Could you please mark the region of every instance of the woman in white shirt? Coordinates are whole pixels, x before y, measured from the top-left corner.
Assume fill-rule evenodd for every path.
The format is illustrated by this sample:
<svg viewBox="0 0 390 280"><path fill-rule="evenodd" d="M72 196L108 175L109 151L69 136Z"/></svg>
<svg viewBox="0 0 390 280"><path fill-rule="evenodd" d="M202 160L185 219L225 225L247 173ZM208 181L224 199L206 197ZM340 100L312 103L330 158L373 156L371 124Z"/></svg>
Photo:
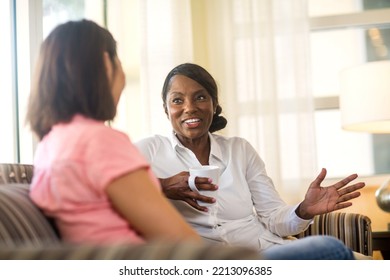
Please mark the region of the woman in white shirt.
<svg viewBox="0 0 390 280"><path fill-rule="evenodd" d="M284 244L290 241L286 237L300 233L307 228L315 215L321 214L348 207L353 203L348 201L361 195L357 190L365 186L361 182L346 186L358 177L355 173L335 184L327 187L320 186L327 173L324 168L310 186L304 200L299 205L287 205L280 197L266 171L264 163L253 147L245 139L237 137L225 137L212 133L225 127L228 121L221 115L222 109L218 102L218 91L215 79L203 68L197 64L185 63L174 68L166 77L162 92L163 106L174 131L168 137L158 135L139 141L136 145L151 164L154 174L159 178L164 193L190 224L207 241L257 248L259 252L263 252L277 244ZM221 171L218 186L211 183L208 178L197 177L195 182L198 189L213 191L218 189L218 197L214 199L192 191L188 186L189 168L202 165L218 165ZM307 240L298 240L287 246L294 246L295 251L310 248L306 255L295 255L296 258L314 259L338 258L328 252L331 246L327 246L330 241L323 237L314 237ZM216 207L202 207L196 201L208 202ZM316 246L316 254L312 252Z"/></svg>

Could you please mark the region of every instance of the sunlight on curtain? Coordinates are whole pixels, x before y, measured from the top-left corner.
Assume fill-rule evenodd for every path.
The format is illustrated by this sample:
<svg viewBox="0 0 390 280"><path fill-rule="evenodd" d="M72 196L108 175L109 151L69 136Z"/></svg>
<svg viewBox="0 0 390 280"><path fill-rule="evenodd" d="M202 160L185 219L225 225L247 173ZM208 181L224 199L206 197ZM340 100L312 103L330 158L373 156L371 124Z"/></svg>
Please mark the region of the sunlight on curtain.
<svg viewBox="0 0 390 280"><path fill-rule="evenodd" d="M144 132L150 135L150 131L154 134L166 134L171 132L171 126L163 110L161 95L161 90L165 77L172 68L181 63L193 61L193 49L190 0L161 0L157 1L149 0L146 1L141 1L141 32L142 36L141 43L141 89L144 107L146 110L143 117L149 125L145 127Z"/></svg>
<svg viewBox="0 0 390 280"><path fill-rule="evenodd" d="M117 115L111 126L125 132L134 140L134 135L139 134L145 122L141 120L140 116L142 115L143 109L140 105L142 101L140 90L140 26L140 9L138 0L116 0L107 2L107 27L117 41L117 49L126 77L126 86L123 91L120 101L117 108Z"/></svg>
<svg viewBox="0 0 390 280"><path fill-rule="evenodd" d="M126 132L134 141L155 134L167 134L171 132L171 127L163 109L161 97L161 90L165 77L172 68L180 63L193 61L193 48L190 0L161 0L157 1L149 0L117 0L113 2L108 2L108 26L118 41L118 52L126 73L126 86L118 108L118 115L113 126Z"/></svg>
<svg viewBox="0 0 390 280"><path fill-rule="evenodd" d="M309 53L309 31L306 0L287 1L281 0L258 1L254 0L213 0L208 3L209 20L210 24L209 44L215 46L211 53L210 70L219 81L222 104L229 123L223 134L240 136L249 140L265 161L267 169L277 188L287 201L295 202L300 200L317 173L315 147L313 111L309 83L308 61ZM224 31L224 38L219 34Z"/></svg>

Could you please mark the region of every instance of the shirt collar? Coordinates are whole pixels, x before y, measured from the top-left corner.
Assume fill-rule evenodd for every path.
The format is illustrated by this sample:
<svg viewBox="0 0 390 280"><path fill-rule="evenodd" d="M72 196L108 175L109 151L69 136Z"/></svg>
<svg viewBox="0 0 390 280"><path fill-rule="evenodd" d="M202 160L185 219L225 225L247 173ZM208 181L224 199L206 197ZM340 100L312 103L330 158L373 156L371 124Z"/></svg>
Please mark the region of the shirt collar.
<svg viewBox="0 0 390 280"><path fill-rule="evenodd" d="M223 162L222 157L221 147L220 146L216 140L214 135L213 134L209 132L208 134L210 139L211 148L210 153L211 154L210 158L214 157L218 160L222 162ZM175 150L178 148L187 149L179 140L176 135L174 131L173 130L170 136L170 141L173 149Z"/></svg>
<svg viewBox="0 0 390 280"><path fill-rule="evenodd" d="M216 139L216 136L211 133L209 133L209 135L211 146L211 152L210 150L211 157L215 157L218 160L222 162L223 162L222 157L222 153L221 148L219 144Z"/></svg>
<svg viewBox="0 0 390 280"><path fill-rule="evenodd" d="M176 136L176 134L173 130L170 136L170 141L173 149L176 150L176 147L184 147L181 143Z"/></svg>

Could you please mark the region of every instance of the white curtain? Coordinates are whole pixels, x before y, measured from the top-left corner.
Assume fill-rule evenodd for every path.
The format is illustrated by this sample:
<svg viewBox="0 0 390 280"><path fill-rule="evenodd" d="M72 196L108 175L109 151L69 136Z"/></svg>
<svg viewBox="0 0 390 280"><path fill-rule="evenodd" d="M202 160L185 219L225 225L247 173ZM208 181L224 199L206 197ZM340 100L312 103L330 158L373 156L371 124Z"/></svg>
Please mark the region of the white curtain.
<svg viewBox="0 0 390 280"><path fill-rule="evenodd" d="M147 0L141 2L141 16L142 14L141 27L141 90L143 97L146 118L151 120L148 127L146 127L146 131L155 134L167 134L172 130L163 109L161 95L161 91L165 77L172 68L181 63L193 60L193 51L190 0L168 0L161 1Z"/></svg>
<svg viewBox="0 0 390 280"><path fill-rule="evenodd" d="M166 134L171 131L171 127L163 109L161 95L161 91L165 77L172 68L180 63L193 61L193 50L191 4L191 0L113 0L108 2L108 27L118 41L118 51L126 76L126 86L118 108L118 115L113 125L117 128L127 132L134 141L154 134Z"/></svg>
<svg viewBox="0 0 390 280"><path fill-rule="evenodd" d="M229 122L224 134L243 136L251 142L265 161L268 172L283 197L290 202L299 201L317 172L316 158L313 101L309 86L310 82L309 67L309 26L306 0L214 0L209 2L210 44L213 46L209 68L219 81L222 104Z"/></svg>

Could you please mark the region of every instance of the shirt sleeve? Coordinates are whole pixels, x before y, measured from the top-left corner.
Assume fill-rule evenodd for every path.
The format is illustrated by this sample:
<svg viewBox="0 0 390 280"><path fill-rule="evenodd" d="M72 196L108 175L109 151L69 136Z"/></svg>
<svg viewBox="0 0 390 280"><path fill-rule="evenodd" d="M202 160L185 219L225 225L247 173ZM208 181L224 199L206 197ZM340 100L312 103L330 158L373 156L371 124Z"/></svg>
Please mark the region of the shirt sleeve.
<svg viewBox="0 0 390 280"><path fill-rule="evenodd" d="M134 143L134 144L141 153L150 164L153 160L153 159L157 153L158 147L156 137L149 137L140 140Z"/></svg>
<svg viewBox="0 0 390 280"><path fill-rule="evenodd" d="M261 219L267 226L270 231L280 236L286 236L296 234L307 228L311 220L304 220L298 217L295 212L297 205L287 205L282 199L276 189L271 178L267 174L264 162L253 147L246 140L246 155L248 155L247 178L255 210Z"/></svg>
<svg viewBox="0 0 390 280"><path fill-rule="evenodd" d="M97 188L98 191L104 191L111 181L126 174L142 168L148 169L150 174L150 167L148 163L135 146L133 145L128 136L123 133L107 127L106 128L96 130L90 138L86 146L85 159L88 165L88 168L86 168L87 176L92 185Z"/></svg>

